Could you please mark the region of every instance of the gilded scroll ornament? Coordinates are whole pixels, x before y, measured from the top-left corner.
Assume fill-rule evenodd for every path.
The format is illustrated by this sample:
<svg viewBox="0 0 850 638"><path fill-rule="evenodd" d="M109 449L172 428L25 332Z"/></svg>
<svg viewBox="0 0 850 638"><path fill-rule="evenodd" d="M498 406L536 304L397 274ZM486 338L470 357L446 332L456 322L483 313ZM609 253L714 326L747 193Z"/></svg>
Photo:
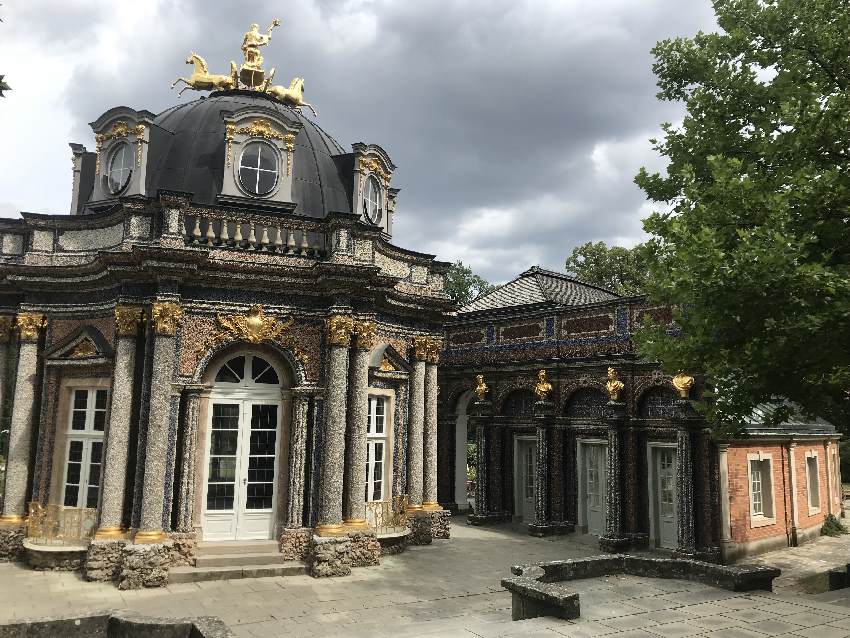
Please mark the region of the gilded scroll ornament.
<svg viewBox="0 0 850 638"><path fill-rule="evenodd" d="M611 401L618 401L621 393L624 388L624 384L619 378L617 372L611 367L609 367L607 373L607 379L606 388Z"/></svg>
<svg viewBox="0 0 850 638"><path fill-rule="evenodd" d="M362 171L367 171L380 177L385 183L389 183L391 175L384 170L379 160L374 157L367 156L359 158L359 166Z"/></svg>
<svg viewBox="0 0 850 638"><path fill-rule="evenodd" d="M691 390L694 384L694 377L687 375L680 369L677 374L672 379L672 383L678 392L680 398L688 398Z"/></svg>
<svg viewBox="0 0 850 638"><path fill-rule="evenodd" d="M115 310L116 332L119 337L134 337L138 334L139 326L144 316L144 312L141 307L131 306L116 306Z"/></svg>
<svg viewBox="0 0 850 638"><path fill-rule="evenodd" d="M94 344L91 340L86 338L77 343L67 355L71 358L86 358L96 356L99 354Z"/></svg>
<svg viewBox="0 0 850 638"><path fill-rule="evenodd" d="M353 329L355 340L355 348L370 350L374 347L376 340L376 326L374 322L366 321L358 321L354 323Z"/></svg>
<svg viewBox="0 0 850 638"><path fill-rule="evenodd" d="M0 343L8 343L10 340L12 328L14 324L14 317L9 315L0 316Z"/></svg>
<svg viewBox="0 0 850 638"><path fill-rule="evenodd" d="M480 374L476 376L476 385L474 391L479 401L486 401L486 396L489 390L484 380L484 376Z"/></svg>
<svg viewBox="0 0 850 638"><path fill-rule="evenodd" d="M395 367L389 359L386 354L384 354L379 367L379 370L384 372L391 371L395 371L396 369Z"/></svg>
<svg viewBox="0 0 850 638"><path fill-rule="evenodd" d="M45 320L44 315L36 313L19 313L16 319L16 325L19 332L19 337L21 341L37 341L39 338L39 333L44 324Z"/></svg>
<svg viewBox="0 0 850 638"><path fill-rule="evenodd" d="M165 302L152 304L151 319L154 330L156 334L167 336L174 336L176 332L183 315L183 312L178 303Z"/></svg>
<svg viewBox="0 0 850 638"><path fill-rule="evenodd" d="M267 120L260 118L243 127L237 127L236 124L230 123L226 125L226 144L227 166L232 166L232 144L236 135L246 135L250 137L261 137L265 139L278 140L284 142L287 153L287 175L291 174L292 155L294 151L294 147L295 135L292 133L279 131Z"/></svg>
<svg viewBox="0 0 850 638"><path fill-rule="evenodd" d="M553 390L551 383L548 382L545 369L540 369L537 376L538 380L534 388L534 392L539 401L546 401Z"/></svg>
<svg viewBox="0 0 850 638"><path fill-rule="evenodd" d="M96 174L100 174L101 163L100 163L102 151L104 143L113 139L124 138L135 135L137 144L139 145L137 162L140 164L141 156L141 145L145 130L145 125L141 123L135 126L130 126L124 121L117 121L109 131L96 134L95 138L96 144Z"/></svg>
<svg viewBox="0 0 850 638"><path fill-rule="evenodd" d="M439 359L443 348L443 342L439 339L429 338L427 343L426 362L431 364L435 364L439 363Z"/></svg>
<svg viewBox="0 0 850 638"><path fill-rule="evenodd" d="M353 328L353 320L350 316L342 315L332 315L326 319L326 328L328 344L332 346L340 346L347 347L350 345Z"/></svg>
<svg viewBox="0 0 850 638"><path fill-rule="evenodd" d="M411 339L411 346L414 359L422 361L427 361L429 354L430 347L429 345L430 339L425 336L416 336Z"/></svg>

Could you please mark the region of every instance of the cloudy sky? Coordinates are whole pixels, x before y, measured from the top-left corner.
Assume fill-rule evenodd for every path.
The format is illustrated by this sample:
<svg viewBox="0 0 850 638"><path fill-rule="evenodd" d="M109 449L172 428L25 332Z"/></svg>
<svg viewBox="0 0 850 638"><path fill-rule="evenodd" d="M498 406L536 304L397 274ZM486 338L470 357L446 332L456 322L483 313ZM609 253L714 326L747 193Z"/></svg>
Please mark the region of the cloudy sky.
<svg viewBox="0 0 850 638"><path fill-rule="evenodd" d="M267 69L275 65L279 77L305 76L307 98L319 111L318 122L345 146L357 141L381 143L399 167L392 184L401 188L394 243L450 260L461 259L490 280L503 282L533 264L560 270L572 247L591 239L630 245L642 238L640 218L652 209L631 180L641 165L661 168L648 142L663 122L681 119L680 106L657 102L650 50L657 40L715 28L709 0L258 0L248 3L213 0L4 0L0 9L0 70L13 89L0 103L0 216L16 216L19 211L67 213L70 197L70 141L94 145L89 123L111 106L122 105L159 112L177 101L169 83L187 72L184 60L191 49L206 57L212 72L226 72L231 59L239 61L241 37L253 20L265 28L274 16L283 20L265 54Z"/></svg>

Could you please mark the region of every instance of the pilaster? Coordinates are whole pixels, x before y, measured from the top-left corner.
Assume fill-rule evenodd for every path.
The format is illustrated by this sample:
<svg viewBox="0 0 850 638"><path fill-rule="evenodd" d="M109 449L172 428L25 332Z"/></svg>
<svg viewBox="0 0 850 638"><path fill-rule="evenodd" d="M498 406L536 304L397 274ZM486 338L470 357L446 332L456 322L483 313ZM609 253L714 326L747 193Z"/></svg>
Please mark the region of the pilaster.
<svg viewBox="0 0 850 638"><path fill-rule="evenodd" d="M683 556L693 556L696 551L694 498L692 424L694 412L689 399L685 398L676 399L677 439L677 517L678 537L676 554Z"/></svg>
<svg viewBox="0 0 850 638"><path fill-rule="evenodd" d="M309 402L309 396L301 393L295 393L293 399L291 435L290 440L288 497L285 527L290 528L300 528L304 526L304 502L307 448L307 422Z"/></svg>
<svg viewBox="0 0 850 638"><path fill-rule="evenodd" d="M375 343L375 323L357 320L354 324L354 347L351 362L350 386L346 450L346 492L344 525L353 530L367 530L365 495L363 471L367 462L368 389L369 355Z"/></svg>
<svg viewBox="0 0 850 638"><path fill-rule="evenodd" d="M438 452L438 368L439 354L442 348L442 343L437 340L429 339L425 370L425 388L424 397L425 401L424 418L423 449L423 508L431 510L437 510L442 509L438 502L438 482L437 478L438 470L437 456Z"/></svg>
<svg viewBox="0 0 850 638"><path fill-rule="evenodd" d="M600 549L611 552L621 552L627 549L631 544L631 540L623 531L623 513L621 469L621 439L626 420L626 403L610 399L604 410L607 427L606 489L606 509L605 534L599 539Z"/></svg>
<svg viewBox="0 0 850 638"><path fill-rule="evenodd" d="M427 337L415 337L412 342L413 362L411 378L410 417L408 436L407 482L408 490L408 509L414 511L422 509L424 496L423 471L424 424L425 412L425 383L427 348Z"/></svg>
<svg viewBox="0 0 850 638"><path fill-rule="evenodd" d="M488 481L490 463L489 459L492 433L490 424L493 411L492 403L487 400L478 400L472 404L471 409L470 425L475 428L476 444L476 457L475 462L476 470L475 493L475 500L473 513L469 515L468 520L471 525L480 525L501 520L501 516L492 514L489 507L490 491Z"/></svg>

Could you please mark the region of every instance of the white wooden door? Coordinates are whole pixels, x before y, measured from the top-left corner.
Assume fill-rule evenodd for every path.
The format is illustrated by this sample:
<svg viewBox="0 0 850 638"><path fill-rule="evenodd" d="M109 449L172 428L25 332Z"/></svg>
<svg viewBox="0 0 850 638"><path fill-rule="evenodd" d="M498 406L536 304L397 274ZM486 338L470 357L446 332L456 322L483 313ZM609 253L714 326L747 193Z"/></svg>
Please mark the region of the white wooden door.
<svg viewBox="0 0 850 638"><path fill-rule="evenodd" d="M204 523L203 533L206 540L271 539L273 532L278 439L281 407L280 402L266 401L213 399L211 403Z"/></svg>
<svg viewBox="0 0 850 638"><path fill-rule="evenodd" d="M607 446L598 444L585 445L584 473L585 497L588 533L601 536L605 531L606 481L606 462Z"/></svg>
<svg viewBox="0 0 850 638"><path fill-rule="evenodd" d="M655 448L656 501L655 508L657 514L658 532L658 546L666 548L675 549L678 543L677 530L676 487L676 454L674 448Z"/></svg>
<svg viewBox="0 0 850 638"><path fill-rule="evenodd" d="M537 472L536 459L536 441L520 440L518 445L519 459L519 489L518 500L521 507L520 514L524 522L534 522L536 515L536 476Z"/></svg>

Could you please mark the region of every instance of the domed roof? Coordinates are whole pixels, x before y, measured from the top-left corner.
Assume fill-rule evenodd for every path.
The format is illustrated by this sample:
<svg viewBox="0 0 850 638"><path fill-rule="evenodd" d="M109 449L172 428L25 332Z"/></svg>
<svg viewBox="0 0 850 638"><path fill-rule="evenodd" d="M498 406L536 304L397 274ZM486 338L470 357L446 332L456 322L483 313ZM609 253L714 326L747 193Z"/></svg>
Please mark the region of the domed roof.
<svg viewBox="0 0 850 638"><path fill-rule="evenodd" d="M284 121L296 121L303 125L294 142L292 200L296 205L295 214L322 218L332 211L351 212L351 188L346 186L351 180L349 162L339 161L346 151L316 124L294 109L265 94L253 91L222 91L169 109L156 116L154 123L159 130L149 144L146 183L147 192L156 193L159 189L192 193L194 203L215 204L217 195L222 191L226 146L224 116L248 108L276 113Z"/></svg>

